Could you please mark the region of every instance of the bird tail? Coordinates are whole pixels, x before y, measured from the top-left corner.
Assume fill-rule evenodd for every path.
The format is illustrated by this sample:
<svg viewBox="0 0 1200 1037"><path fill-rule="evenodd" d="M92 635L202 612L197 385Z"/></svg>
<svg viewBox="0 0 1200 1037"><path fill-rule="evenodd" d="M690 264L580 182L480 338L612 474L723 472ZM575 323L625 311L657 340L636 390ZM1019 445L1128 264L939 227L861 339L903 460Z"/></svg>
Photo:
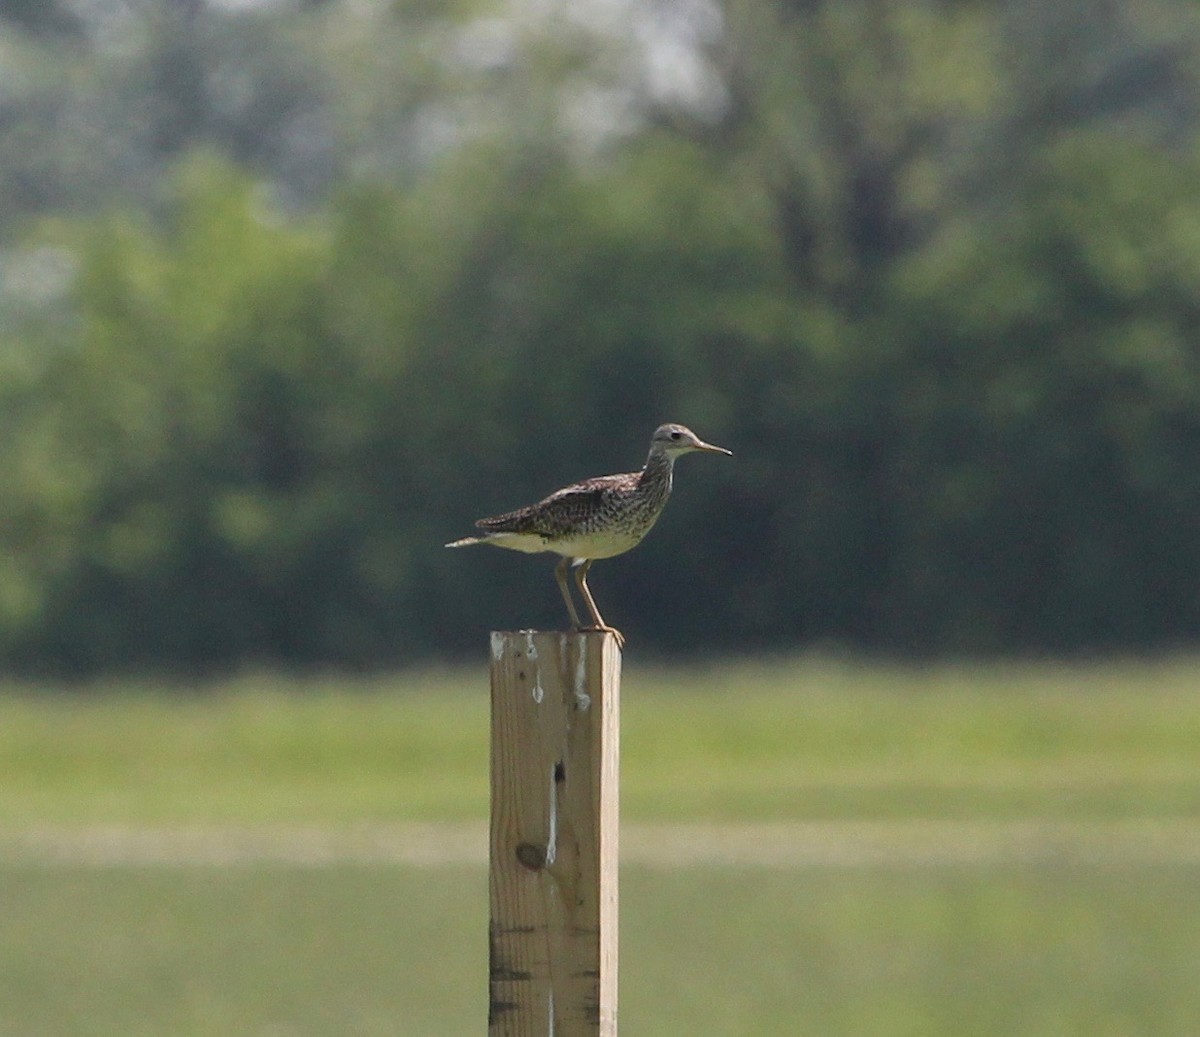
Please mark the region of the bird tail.
<svg viewBox="0 0 1200 1037"><path fill-rule="evenodd" d="M484 543L487 538L478 536L470 536L447 543L444 546L448 548L455 548Z"/></svg>

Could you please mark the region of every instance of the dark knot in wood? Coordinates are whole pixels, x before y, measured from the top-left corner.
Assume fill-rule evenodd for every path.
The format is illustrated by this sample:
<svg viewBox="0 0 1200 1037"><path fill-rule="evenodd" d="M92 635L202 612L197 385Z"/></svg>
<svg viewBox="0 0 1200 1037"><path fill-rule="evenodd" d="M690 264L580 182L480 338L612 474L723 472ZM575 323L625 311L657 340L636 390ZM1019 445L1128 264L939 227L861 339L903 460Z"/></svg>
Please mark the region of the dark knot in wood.
<svg viewBox="0 0 1200 1037"><path fill-rule="evenodd" d="M518 862L524 867L533 871L541 870L545 865L545 853L544 849L531 843L526 842L518 845L515 852Z"/></svg>

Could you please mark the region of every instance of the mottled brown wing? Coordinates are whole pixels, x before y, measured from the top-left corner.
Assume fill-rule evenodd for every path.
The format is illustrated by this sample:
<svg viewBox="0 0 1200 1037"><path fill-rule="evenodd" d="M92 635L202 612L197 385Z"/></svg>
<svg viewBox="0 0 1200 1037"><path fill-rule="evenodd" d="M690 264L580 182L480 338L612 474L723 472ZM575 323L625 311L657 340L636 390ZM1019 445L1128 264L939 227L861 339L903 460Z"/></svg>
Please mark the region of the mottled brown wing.
<svg viewBox="0 0 1200 1037"><path fill-rule="evenodd" d="M560 489L536 504L496 516L478 520L475 526L490 533L506 532L556 537L581 527L589 516L594 516L604 509L606 498L621 489L630 477L621 475L594 478Z"/></svg>

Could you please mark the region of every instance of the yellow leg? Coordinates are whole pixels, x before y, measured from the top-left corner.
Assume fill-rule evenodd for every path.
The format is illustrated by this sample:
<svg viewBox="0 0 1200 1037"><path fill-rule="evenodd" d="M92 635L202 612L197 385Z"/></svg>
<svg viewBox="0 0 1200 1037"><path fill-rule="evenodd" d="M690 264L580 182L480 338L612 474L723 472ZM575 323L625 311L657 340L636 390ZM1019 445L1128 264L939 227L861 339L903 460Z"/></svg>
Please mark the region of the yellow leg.
<svg viewBox="0 0 1200 1037"><path fill-rule="evenodd" d="M582 629L582 625L570 593L567 577L567 573L571 563L571 558L563 557L556 567L555 573L557 581L569 614L572 626L576 630Z"/></svg>
<svg viewBox="0 0 1200 1037"><path fill-rule="evenodd" d="M580 592L589 611L593 626L587 629L609 632L615 635L619 646L623 649L624 645L624 638L620 631L606 624L601 616L586 582L587 573L591 566L593 560L588 559L575 569L575 580Z"/></svg>

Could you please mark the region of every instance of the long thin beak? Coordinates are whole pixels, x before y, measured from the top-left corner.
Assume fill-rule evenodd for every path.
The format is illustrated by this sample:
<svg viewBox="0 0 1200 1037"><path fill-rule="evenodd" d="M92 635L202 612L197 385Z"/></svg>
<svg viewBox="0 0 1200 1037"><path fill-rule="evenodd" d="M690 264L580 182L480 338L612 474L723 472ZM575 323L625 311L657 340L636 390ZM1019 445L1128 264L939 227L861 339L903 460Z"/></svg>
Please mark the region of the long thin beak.
<svg viewBox="0 0 1200 1037"><path fill-rule="evenodd" d="M696 445L695 449L707 452L722 454L728 456L732 456L732 451L718 446L701 441Z"/></svg>

